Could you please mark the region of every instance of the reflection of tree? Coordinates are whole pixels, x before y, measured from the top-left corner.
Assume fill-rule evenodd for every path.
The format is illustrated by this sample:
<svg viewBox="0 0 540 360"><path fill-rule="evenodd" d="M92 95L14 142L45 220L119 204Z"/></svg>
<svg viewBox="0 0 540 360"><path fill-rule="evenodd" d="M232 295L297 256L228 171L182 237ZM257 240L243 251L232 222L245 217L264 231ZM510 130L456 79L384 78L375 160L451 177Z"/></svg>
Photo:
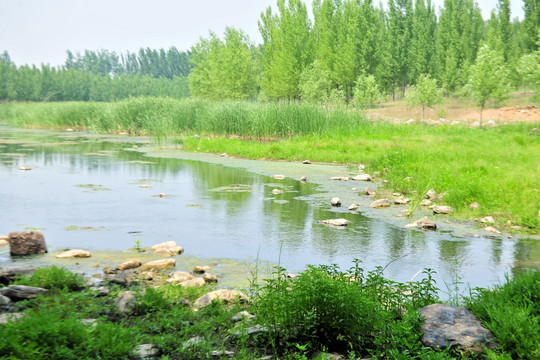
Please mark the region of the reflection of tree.
<svg viewBox="0 0 540 360"><path fill-rule="evenodd" d="M502 239L498 239L496 238L492 240L491 244L493 245L491 247L492 253L491 259L495 265L496 263L497 265L501 263L501 257L503 250L503 243Z"/></svg>
<svg viewBox="0 0 540 360"><path fill-rule="evenodd" d="M512 272L515 273L525 270L523 269L537 268L540 261L540 241L533 239L522 239L516 243L514 249L514 263L512 268Z"/></svg>
<svg viewBox="0 0 540 360"><path fill-rule="evenodd" d="M445 262L461 261L466 257L467 247L469 242L465 240L455 240L441 239L438 244L439 244L439 258Z"/></svg>

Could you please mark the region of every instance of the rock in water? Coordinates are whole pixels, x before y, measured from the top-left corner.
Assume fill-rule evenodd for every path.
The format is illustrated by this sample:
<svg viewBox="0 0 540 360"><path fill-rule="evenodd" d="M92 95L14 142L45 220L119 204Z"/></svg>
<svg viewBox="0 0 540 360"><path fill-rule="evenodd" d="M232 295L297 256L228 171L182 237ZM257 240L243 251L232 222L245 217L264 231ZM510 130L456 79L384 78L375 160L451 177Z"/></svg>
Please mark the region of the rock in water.
<svg viewBox="0 0 540 360"><path fill-rule="evenodd" d="M71 258L86 258L91 257L91 253L85 250L77 249L74 249L66 251L56 255L55 257L60 259Z"/></svg>
<svg viewBox="0 0 540 360"><path fill-rule="evenodd" d="M389 207L390 205L388 199L380 199L375 201L370 204L370 208L378 208Z"/></svg>
<svg viewBox="0 0 540 360"><path fill-rule="evenodd" d="M368 182L372 181L372 177L368 174L360 174L353 177L352 180L359 181L364 181Z"/></svg>
<svg viewBox="0 0 540 360"><path fill-rule="evenodd" d="M365 194L371 197L374 197L376 194L375 190L374 190L370 188L366 187L365 190Z"/></svg>
<svg viewBox="0 0 540 360"><path fill-rule="evenodd" d="M334 227L340 228L347 227L349 221L345 219L328 219L326 220L322 220L321 223L322 224Z"/></svg>
<svg viewBox="0 0 540 360"><path fill-rule="evenodd" d="M116 266L115 270L121 271L131 269L137 268L141 266L141 261L138 259L134 259L120 264L117 266Z"/></svg>
<svg viewBox="0 0 540 360"><path fill-rule="evenodd" d="M429 189L425 197L426 199L434 201L437 197L437 195L434 189Z"/></svg>
<svg viewBox="0 0 540 360"><path fill-rule="evenodd" d="M441 304L433 304L420 309L420 313L424 316L425 322L421 329L423 333L421 341L424 345L435 349L439 347L444 349L448 346L459 347L466 351L478 353L483 353L483 347L492 348L497 346L494 335L487 329L483 327L478 319L473 315L471 311L463 307L458 307Z"/></svg>
<svg viewBox="0 0 540 360"><path fill-rule="evenodd" d="M158 244L154 245L150 248L157 254L167 256L172 256L180 254L182 254L184 250L182 247L178 246L176 242L174 241L167 241L169 242L165 242Z"/></svg>
<svg viewBox="0 0 540 360"><path fill-rule="evenodd" d="M141 270L159 270L170 269L175 267L176 260L174 259L166 259L162 260L157 260L146 263L141 266Z"/></svg>
<svg viewBox="0 0 540 360"><path fill-rule="evenodd" d="M448 206L435 206L433 209L434 214L449 214L453 212L453 211L452 207Z"/></svg>
<svg viewBox="0 0 540 360"><path fill-rule="evenodd" d="M42 233L38 231L23 231L19 232L12 232L8 235L9 237L10 253L13 256L23 256L27 255L47 253L47 248L45 242L44 237Z"/></svg>
<svg viewBox="0 0 540 360"><path fill-rule="evenodd" d="M336 207L340 207L341 206L341 202L339 198L335 197L337 198L332 198L331 201L331 205Z"/></svg>

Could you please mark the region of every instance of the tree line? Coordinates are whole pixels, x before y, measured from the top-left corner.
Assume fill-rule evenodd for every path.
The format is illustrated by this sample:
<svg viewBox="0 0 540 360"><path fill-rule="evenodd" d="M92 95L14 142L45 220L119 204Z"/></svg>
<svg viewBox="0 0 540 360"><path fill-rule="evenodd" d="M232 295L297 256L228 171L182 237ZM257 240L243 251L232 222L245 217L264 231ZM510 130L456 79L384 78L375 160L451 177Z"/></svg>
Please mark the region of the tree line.
<svg viewBox="0 0 540 360"><path fill-rule="evenodd" d="M380 93L394 97L403 97L406 89L416 85L420 79L431 78L447 93L458 93L469 87L480 49L489 54L488 60L498 60L502 55L505 78L507 85L538 86L539 79L538 36L540 9L536 0L524 0L525 16L523 20L511 19L510 0L498 0L489 20L485 21L475 0L446 0L438 15L431 0L389 0L387 10L375 7L372 0L313 0L312 19L305 4L300 0L278 0L276 12L270 6L259 18L259 29L264 42L259 46L254 45L243 31L228 27L222 39L212 33L192 47L192 60L194 67L189 75L191 94L211 98L301 99L311 101L359 102L364 105L372 104Z"/></svg>
<svg viewBox="0 0 540 360"><path fill-rule="evenodd" d="M298 100L319 102L354 103L363 106L373 105L381 96L403 97L407 89L420 90L422 84L433 84L447 94L459 94L482 83L472 72L485 68L485 63L494 62L490 66L497 69L498 86L519 86L537 89L540 83L539 49L540 5L537 0L523 0L524 20L511 19L510 0L498 0L489 19L484 20L475 0L446 0L438 12L431 0L388 0L387 9L375 6L372 0L313 0L311 17L305 4L302 0L277 0L276 11L270 7L262 13L258 22L263 44L254 44L242 30L228 27L222 37L212 32L193 46L190 51L141 49L137 52L118 55L105 50L73 54L68 50L65 65L55 68L47 65L18 67L11 62L7 53L0 56L0 99L44 101L83 100L111 101L126 97L147 95L181 97L189 95L212 99Z"/></svg>
<svg viewBox="0 0 540 360"><path fill-rule="evenodd" d="M189 96L188 76L192 66L189 61L190 53L185 51L182 52L173 47L168 50L140 49L138 53L117 54L106 50L92 51L87 50L82 53L73 53L67 50L67 57L64 65L55 68L43 63L40 67L26 65L18 67L11 60L7 52L0 53L0 100L37 101L113 101L131 97L148 96L185 97Z"/></svg>

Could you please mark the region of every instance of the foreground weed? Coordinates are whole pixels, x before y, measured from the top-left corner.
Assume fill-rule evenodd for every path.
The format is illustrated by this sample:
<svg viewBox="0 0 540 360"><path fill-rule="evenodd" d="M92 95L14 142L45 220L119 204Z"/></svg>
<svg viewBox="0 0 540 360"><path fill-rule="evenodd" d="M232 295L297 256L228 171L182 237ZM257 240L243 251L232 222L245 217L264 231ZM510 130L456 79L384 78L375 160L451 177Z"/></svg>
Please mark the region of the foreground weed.
<svg viewBox="0 0 540 360"><path fill-rule="evenodd" d="M39 268L31 275L24 276L17 280L14 284L34 286L44 288L53 291L67 290L70 291L81 290L84 286L84 280L81 276L70 271L62 267L51 266L49 267Z"/></svg>
<svg viewBox="0 0 540 360"><path fill-rule="evenodd" d="M467 305L494 334L503 350L514 358L523 359L540 359L540 270L517 273L511 281L507 276L507 283L490 290L486 289L475 289L466 300Z"/></svg>

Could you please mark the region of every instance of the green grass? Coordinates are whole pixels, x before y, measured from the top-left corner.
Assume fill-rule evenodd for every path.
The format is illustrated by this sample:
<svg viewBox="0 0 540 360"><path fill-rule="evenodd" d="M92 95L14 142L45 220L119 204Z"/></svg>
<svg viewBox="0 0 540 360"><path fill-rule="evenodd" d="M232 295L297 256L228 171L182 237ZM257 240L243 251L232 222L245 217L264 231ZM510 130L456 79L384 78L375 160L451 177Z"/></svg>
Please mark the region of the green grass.
<svg viewBox="0 0 540 360"><path fill-rule="evenodd" d="M356 110L343 108L329 109L314 105L291 102L283 103L266 103L222 101L217 102L195 99L139 98L112 103L12 103L0 104L0 119L22 126L60 128L72 127L87 129L101 133L124 133L153 136L159 142L181 141L184 150L220 153L255 159L298 160L351 164L364 163L370 173L377 171L382 174L388 191L404 193L414 200L419 200L430 187L445 195L440 204L453 206L456 217L466 219L489 215L494 216L497 228L536 234L539 230L540 190L540 131L536 130L540 124L523 123L492 128L472 129L462 126L432 126L420 124L406 125L367 121ZM469 210L469 203L478 202L482 208L474 212ZM516 225L521 226L521 230L508 228Z"/></svg>

